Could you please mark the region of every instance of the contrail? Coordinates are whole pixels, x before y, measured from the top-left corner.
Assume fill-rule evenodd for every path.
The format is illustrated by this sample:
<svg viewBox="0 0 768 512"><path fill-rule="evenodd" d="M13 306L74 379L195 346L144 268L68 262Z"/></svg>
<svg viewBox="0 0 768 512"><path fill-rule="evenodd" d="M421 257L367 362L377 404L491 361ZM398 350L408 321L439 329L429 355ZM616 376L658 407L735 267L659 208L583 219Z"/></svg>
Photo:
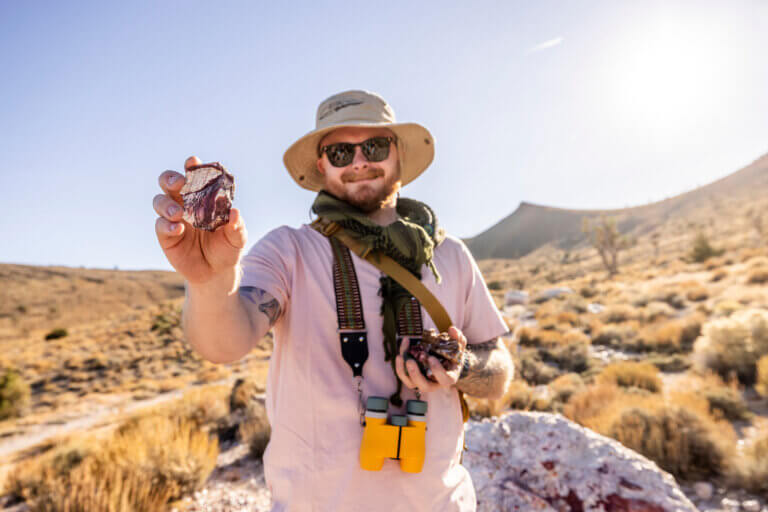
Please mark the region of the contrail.
<svg viewBox="0 0 768 512"><path fill-rule="evenodd" d="M564 38L562 37L558 37L553 39L545 41L528 49L525 54L530 54L548 49L558 45L562 43Z"/></svg>

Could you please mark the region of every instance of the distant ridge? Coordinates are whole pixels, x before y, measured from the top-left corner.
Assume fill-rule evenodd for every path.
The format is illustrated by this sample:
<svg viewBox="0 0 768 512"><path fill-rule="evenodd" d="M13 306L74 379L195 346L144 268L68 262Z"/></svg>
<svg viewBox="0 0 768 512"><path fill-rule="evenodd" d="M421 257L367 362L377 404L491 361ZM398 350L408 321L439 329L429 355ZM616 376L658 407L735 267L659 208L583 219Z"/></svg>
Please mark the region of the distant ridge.
<svg viewBox="0 0 768 512"><path fill-rule="evenodd" d="M768 187L768 153L745 167L713 182L690 191L659 201L629 208L608 210L566 209L522 201L515 211L487 230L465 241L476 259L497 258L519 258L548 243L553 243L564 249L572 248L584 239L581 229L583 218L595 218L604 215L617 218L620 231L625 232L637 228L640 234L651 230L668 219L673 214L680 215L700 202L749 188Z"/></svg>

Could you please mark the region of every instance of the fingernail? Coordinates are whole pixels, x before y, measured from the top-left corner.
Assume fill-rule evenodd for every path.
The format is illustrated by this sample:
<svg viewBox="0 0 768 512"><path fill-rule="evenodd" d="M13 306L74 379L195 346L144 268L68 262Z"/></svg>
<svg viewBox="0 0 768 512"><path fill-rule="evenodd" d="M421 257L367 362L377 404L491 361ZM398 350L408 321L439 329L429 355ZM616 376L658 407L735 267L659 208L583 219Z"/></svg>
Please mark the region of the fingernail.
<svg viewBox="0 0 768 512"><path fill-rule="evenodd" d="M171 232L175 230L178 225L177 223L171 223L169 226L168 231Z"/></svg>
<svg viewBox="0 0 768 512"><path fill-rule="evenodd" d="M169 185L171 185L177 181L178 177L177 175L171 175L167 180Z"/></svg>
<svg viewBox="0 0 768 512"><path fill-rule="evenodd" d="M181 208L177 205L172 205L168 207L167 212L169 216L172 216L176 214L180 209Z"/></svg>

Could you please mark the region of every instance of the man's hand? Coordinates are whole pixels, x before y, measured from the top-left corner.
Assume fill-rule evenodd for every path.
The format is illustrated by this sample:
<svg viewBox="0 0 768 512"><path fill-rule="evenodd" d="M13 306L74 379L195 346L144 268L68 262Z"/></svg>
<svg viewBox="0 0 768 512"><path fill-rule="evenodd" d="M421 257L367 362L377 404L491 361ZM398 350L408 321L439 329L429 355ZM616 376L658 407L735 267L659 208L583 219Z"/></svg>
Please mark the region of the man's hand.
<svg viewBox="0 0 768 512"><path fill-rule="evenodd" d="M247 234L244 221L235 207L231 209L229 223L212 232L196 229L182 219L183 200L180 191L185 181L185 175L172 171L164 171L159 178L159 184L164 193L156 195L153 200L153 206L158 215L155 226L156 234L160 245L171 265L191 284L201 284L218 278L227 282L225 288L230 289L234 286L235 275L240 253L247 243ZM186 160L185 168L201 164L200 160L193 156Z"/></svg>
<svg viewBox="0 0 768 512"><path fill-rule="evenodd" d="M409 338L404 338L401 345L400 354L396 358L395 364L397 376L410 389L418 388L422 392L431 392L439 389L452 387L458 382L461 371L462 365L458 365L449 371L445 369L435 356L428 356L429 366L436 381L432 381L422 374L415 360L404 361L404 355L408 349L410 342ZM449 336L458 342L459 348L464 358L467 341L459 329L453 326L448 329Z"/></svg>

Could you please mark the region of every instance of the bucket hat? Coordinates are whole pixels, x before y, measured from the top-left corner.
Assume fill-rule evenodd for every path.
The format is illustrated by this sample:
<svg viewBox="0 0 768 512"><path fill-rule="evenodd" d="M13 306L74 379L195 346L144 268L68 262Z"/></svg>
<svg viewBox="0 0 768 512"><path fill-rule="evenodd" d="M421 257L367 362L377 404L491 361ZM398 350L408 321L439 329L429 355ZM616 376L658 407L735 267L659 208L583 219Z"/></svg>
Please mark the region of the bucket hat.
<svg viewBox="0 0 768 512"><path fill-rule="evenodd" d="M406 185L425 171L434 158L434 141L430 132L420 124L408 122L404 123L396 122L393 109L378 93L362 90L349 90L332 96L321 102L317 109L315 130L311 131L292 144L285 153L283 159L286 168L296 183L307 190L318 191L322 189L324 177L317 169L317 160L319 156L319 144L325 135L336 129L344 127L385 127L395 134L399 158L402 184Z"/></svg>

